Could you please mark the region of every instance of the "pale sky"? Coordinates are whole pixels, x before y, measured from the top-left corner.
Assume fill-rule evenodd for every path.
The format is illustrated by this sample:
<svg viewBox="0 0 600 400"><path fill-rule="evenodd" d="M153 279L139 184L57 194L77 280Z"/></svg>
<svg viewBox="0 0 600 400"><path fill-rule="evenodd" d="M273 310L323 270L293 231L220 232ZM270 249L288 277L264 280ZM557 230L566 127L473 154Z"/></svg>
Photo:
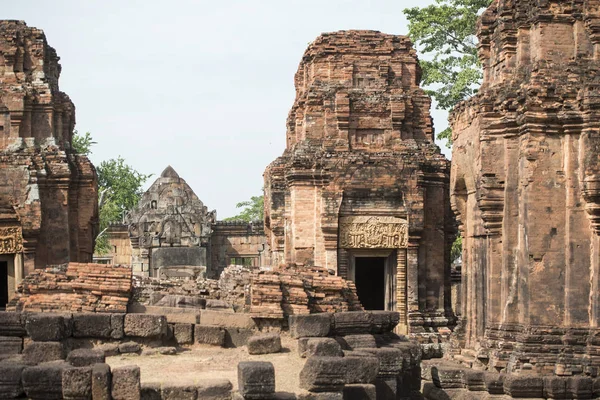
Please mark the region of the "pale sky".
<svg viewBox="0 0 600 400"><path fill-rule="evenodd" d="M150 0L1 0L0 18L24 20L27 24L44 30L50 45L57 50L62 66L60 88L70 96L76 106L77 131L90 131L97 142L90 159L96 164L120 155L139 172L156 175L145 184L150 185L167 165L171 165L188 183L209 209L216 209L218 220L237 214L236 203L262 193L263 173L266 166L283 152L285 145L285 122L295 96L293 78L305 48L322 32L353 29L371 29L393 34L407 34L408 28L402 10L407 7L430 4L433 0L414 2L402 0L287 0L221 1L187 0L160 1ZM447 127L447 112L432 110L436 133Z"/></svg>

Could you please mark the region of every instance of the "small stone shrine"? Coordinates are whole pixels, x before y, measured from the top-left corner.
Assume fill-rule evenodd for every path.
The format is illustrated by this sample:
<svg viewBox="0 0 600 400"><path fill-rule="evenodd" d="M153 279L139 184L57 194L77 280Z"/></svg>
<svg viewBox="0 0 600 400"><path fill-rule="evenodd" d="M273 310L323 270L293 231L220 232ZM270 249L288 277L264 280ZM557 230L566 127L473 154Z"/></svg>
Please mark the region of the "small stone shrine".
<svg viewBox="0 0 600 400"><path fill-rule="evenodd" d="M209 211L185 181L169 166L143 195L138 204L126 217L132 249L132 265L134 273L139 275L163 277L178 276L192 276L206 273L207 261L209 257L208 252L212 230L211 225L216 222L216 211Z"/></svg>

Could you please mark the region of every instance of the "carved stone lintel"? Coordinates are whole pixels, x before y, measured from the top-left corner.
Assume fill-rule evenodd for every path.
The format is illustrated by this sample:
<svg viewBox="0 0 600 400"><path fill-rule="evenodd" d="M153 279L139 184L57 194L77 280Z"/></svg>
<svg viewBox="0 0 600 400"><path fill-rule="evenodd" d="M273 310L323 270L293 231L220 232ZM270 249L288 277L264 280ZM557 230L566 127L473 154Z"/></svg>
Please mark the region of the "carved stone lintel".
<svg viewBox="0 0 600 400"><path fill-rule="evenodd" d="M404 248L408 247L408 221L402 218L386 216L350 216L350 217L340 217L340 248L387 248Z"/></svg>
<svg viewBox="0 0 600 400"><path fill-rule="evenodd" d="M22 228L19 226L11 226L9 227L0 227L0 254L10 254L21 253L23 250L23 243Z"/></svg>

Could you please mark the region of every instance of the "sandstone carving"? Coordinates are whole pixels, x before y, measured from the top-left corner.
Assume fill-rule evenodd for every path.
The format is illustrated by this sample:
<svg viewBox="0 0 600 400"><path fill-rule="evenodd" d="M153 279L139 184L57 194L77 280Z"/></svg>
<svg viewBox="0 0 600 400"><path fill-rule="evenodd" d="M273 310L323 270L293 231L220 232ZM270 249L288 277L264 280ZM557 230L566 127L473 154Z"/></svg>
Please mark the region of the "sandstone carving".
<svg viewBox="0 0 600 400"><path fill-rule="evenodd" d="M401 330L417 332L451 324L449 251L454 235L453 217L449 205L449 163L434 144L432 121L429 113L430 99L419 86L421 74L416 55L408 38L371 31L342 31L320 35L306 50L295 76L296 98L287 120L287 145L283 155L268 166L265 172L265 231L273 265L289 263L320 266L356 283L358 294L366 308L397 310L401 313ZM364 304L371 297L376 298L372 304Z"/></svg>
<svg viewBox="0 0 600 400"><path fill-rule="evenodd" d="M457 106L451 116L454 141L452 162L451 199L463 237L462 295L460 312L464 323L459 333L460 345L477 352L490 368L517 371L533 367L537 372L564 375L590 373L600 361L597 338L600 315L599 276L600 260L599 222L600 118L599 72L600 14L597 1L522 1L496 0L481 17L479 28L479 54L484 70L484 81L477 95Z"/></svg>
<svg viewBox="0 0 600 400"><path fill-rule="evenodd" d="M19 226L14 226L10 227L0 227L0 254L12 254L21 253L23 250L23 245L22 228Z"/></svg>
<svg viewBox="0 0 600 400"><path fill-rule="evenodd" d="M407 221L396 217L358 216L353 217L340 217L340 247L349 249L354 248L404 248L408 247L408 225Z"/></svg>

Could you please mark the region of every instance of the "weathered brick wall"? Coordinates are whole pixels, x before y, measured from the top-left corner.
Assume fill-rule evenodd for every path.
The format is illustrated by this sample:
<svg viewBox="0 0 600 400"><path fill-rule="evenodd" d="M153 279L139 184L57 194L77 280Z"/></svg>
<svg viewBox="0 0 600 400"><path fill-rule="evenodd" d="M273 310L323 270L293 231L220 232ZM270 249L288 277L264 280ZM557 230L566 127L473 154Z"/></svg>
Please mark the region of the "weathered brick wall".
<svg viewBox="0 0 600 400"><path fill-rule="evenodd" d="M484 345L490 358L489 366L518 370L526 363L533 363L538 371L566 374L583 372L583 365L597 365L600 360L590 345L594 342L600 316L599 291L600 246L599 237L600 137L598 119L600 73L598 58L600 16L596 2L544 2L499 0L482 15L479 27L479 53L484 69L484 81L477 95L456 107L451 116L454 140L452 163L451 200L458 217L463 238L462 297L463 335L459 336L461 345L476 349Z"/></svg>
<svg viewBox="0 0 600 400"><path fill-rule="evenodd" d="M22 240L22 247L0 249L0 254L19 255L18 268L23 268L25 274L47 265L75 261L90 262L92 256L97 225L97 179L95 170L87 157L74 154L71 150L71 143L75 122L75 108L68 96L59 90L58 81L61 69L56 51L47 44L44 33L39 29L27 27L23 21L0 21L0 55L4 61L0 64L0 75L2 79L0 86L0 204L11 209L20 222L15 225L11 218L0 220L0 227L18 226L21 230L16 240Z"/></svg>
<svg viewBox="0 0 600 400"><path fill-rule="evenodd" d="M20 283L16 297L9 303L7 310L39 312L52 311L87 312L126 312L128 303L132 290L132 272L130 267L99 264L71 263L64 265L50 267L43 270L36 270L30 274Z"/></svg>
<svg viewBox="0 0 600 400"><path fill-rule="evenodd" d="M224 268L232 264L234 257L238 263L247 267L256 267L264 265L263 254L266 244L266 240L263 228L262 223L251 223L232 221L217 221L212 227L213 230L210 239L210 254L211 258L210 267L207 273L208 277L213 278L218 278Z"/></svg>

